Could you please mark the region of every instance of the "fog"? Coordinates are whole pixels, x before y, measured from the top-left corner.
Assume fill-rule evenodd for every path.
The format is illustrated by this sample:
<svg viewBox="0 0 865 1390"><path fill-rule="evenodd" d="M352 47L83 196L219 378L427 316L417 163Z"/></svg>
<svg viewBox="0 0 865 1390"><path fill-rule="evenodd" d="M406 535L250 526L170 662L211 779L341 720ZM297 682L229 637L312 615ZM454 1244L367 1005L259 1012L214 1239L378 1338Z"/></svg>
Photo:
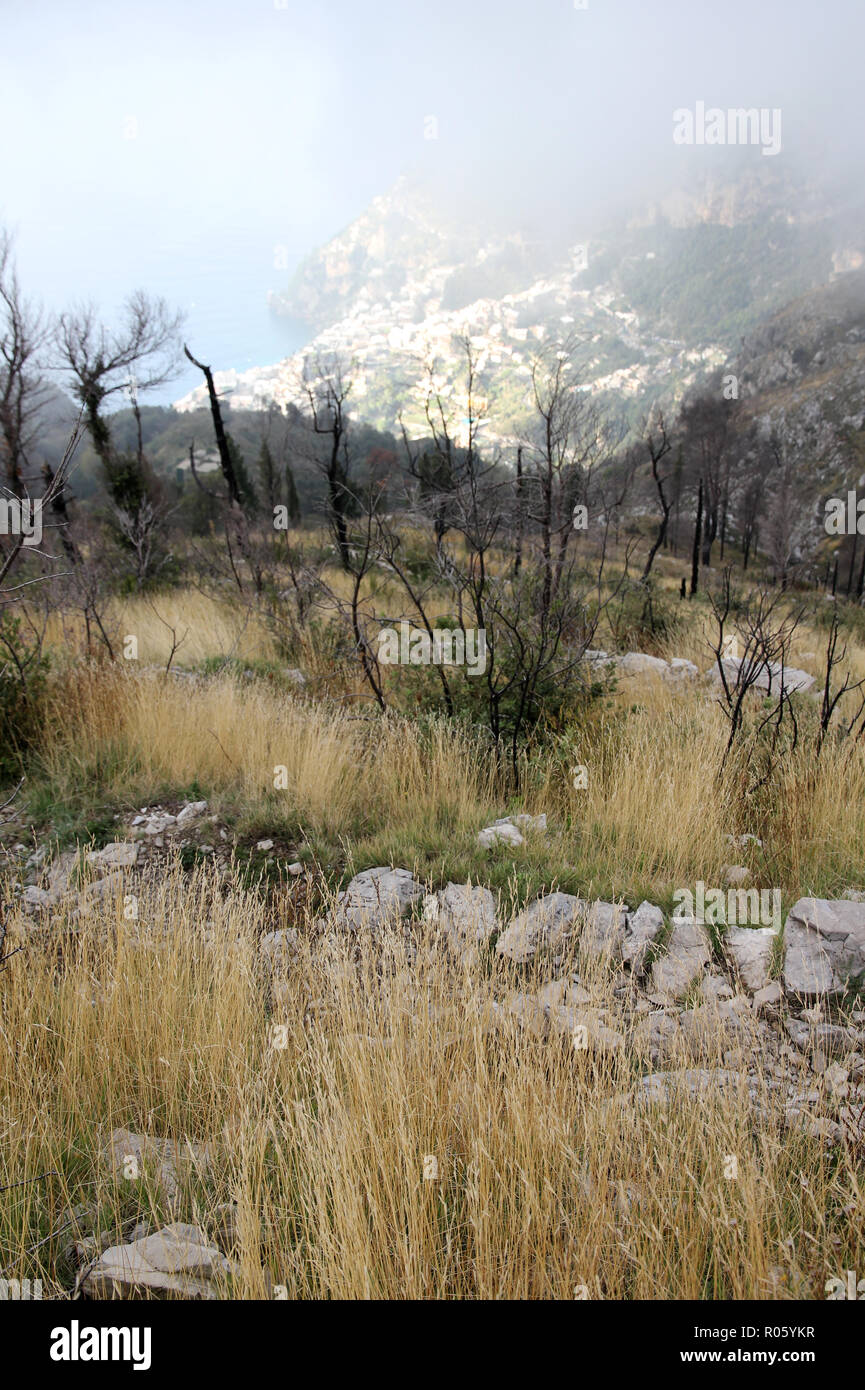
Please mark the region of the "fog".
<svg viewBox="0 0 865 1390"><path fill-rule="evenodd" d="M3 0L0 66L6 129L0 152L0 218L16 231L19 269L27 290L55 310L76 299L95 298L108 312L136 285L164 295L187 310L190 341L219 367L274 360L299 344L302 330L268 315L265 293L284 286L302 255L341 229L403 172L429 181L447 210L538 230L597 219L698 174L724 171L729 148L674 144L672 112L697 105L781 110L782 151L769 161L757 147L737 151L738 157L831 179L858 198L863 154L862 60L865 14L861 1L731 0L721 7L706 0L592 0L581 10L570 0L464 0L301 3L297 0L152 0L145 4L57 0L25 7Z"/></svg>

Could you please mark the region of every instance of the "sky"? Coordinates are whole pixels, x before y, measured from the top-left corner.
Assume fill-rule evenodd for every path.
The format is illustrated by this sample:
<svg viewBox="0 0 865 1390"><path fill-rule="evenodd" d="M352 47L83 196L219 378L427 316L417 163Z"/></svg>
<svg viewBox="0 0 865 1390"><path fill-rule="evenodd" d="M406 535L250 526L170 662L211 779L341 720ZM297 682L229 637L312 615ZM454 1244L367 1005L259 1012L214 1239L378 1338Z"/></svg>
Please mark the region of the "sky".
<svg viewBox="0 0 865 1390"><path fill-rule="evenodd" d="M721 152L673 145L672 111L696 104L782 109L783 158L861 186L865 145L862 55L865 50L865 3L852 0L589 0L585 9L565 0L75 0L0 0L0 93L4 116L0 155L0 220L15 232L19 270L25 289L52 310L93 299L109 321L128 292L141 286L186 310L189 346L217 368L273 362L303 343L304 327L270 315L266 291L285 287L301 257L340 231L403 172L429 180L447 203L511 223L555 223L582 208L614 207L712 161ZM180 377L163 398L174 399L198 380L194 372Z"/></svg>

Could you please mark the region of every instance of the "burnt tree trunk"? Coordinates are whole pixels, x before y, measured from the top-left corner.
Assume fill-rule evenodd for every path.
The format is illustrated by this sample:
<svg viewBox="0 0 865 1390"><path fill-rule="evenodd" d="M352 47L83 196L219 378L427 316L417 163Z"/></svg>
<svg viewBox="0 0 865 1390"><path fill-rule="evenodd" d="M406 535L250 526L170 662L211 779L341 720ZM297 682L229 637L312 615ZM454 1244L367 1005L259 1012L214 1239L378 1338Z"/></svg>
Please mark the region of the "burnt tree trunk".
<svg viewBox="0 0 865 1390"><path fill-rule="evenodd" d="M703 481L701 477L699 481L697 507L692 556L692 567L690 589L690 596L693 597L698 588L700 557L700 552L703 512Z"/></svg>

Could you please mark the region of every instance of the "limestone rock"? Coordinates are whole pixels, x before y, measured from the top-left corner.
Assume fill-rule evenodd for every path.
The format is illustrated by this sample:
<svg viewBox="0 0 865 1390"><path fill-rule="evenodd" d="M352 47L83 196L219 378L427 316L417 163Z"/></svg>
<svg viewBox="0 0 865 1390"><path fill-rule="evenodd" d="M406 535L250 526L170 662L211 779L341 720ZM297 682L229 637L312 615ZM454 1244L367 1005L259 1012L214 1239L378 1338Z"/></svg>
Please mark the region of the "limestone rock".
<svg viewBox="0 0 865 1390"><path fill-rule="evenodd" d="M708 940L702 927L691 919L674 919L673 931L667 944L667 953L653 963L652 970L652 983L655 994L672 1001L682 996L704 971L711 959Z"/></svg>
<svg viewBox="0 0 865 1390"><path fill-rule="evenodd" d="M72 877L78 858L77 853L70 851L65 851L52 864L48 873L48 890L56 901L69 889ZM137 846L135 848L137 855Z"/></svg>
<svg viewBox="0 0 865 1390"><path fill-rule="evenodd" d="M640 675L649 673L665 677L669 669L666 660L643 653L630 652L618 659L617 666L625 675Z"/></svg>
<svg viewBox="0 0 865 1390"><path fill-rule="evenodd" d="M52 905L53 899L49 892L34 885L27 885L22 894L21 901L26 910L31 911L46 909Z"/></svg>
<svg viewBox="0 0 865 1390"><path fill-rule="evenodd" d="M468 963L477 958L478 950L486 944L497 927L495 900L492 893L485 887L448 883L445 889L424 898L423 918L440 929L451 951Z"/></svg>
<svg viewBox="0 0 865 1390"><path fill-rule="evenodd" d="M788 1128L803 1131L808 1137L827 1140L831 1144L838 1143L842 1137L842 1130L839 1124L824 1116L815 1116L794 1105L788 1105L785 1109L785 1122Z"/></svg>
<svg viewBox="0 0 865 1390"><path fill-rule="evenodd" d="M653 1065L659 1065L672 1059L680 1049L681 1039L681 1029L677 1018L659 1009L641 1019L633 1031L633 1042L636 1049L640 1054L648 1056Z"/></svg>
<svg viewBox="0 0 865 1390"><path fill-rule="evenodd" d="M710 1059L723 1054L732 1047L744 1044L753 1039L754 1021L749 1001L741 995L739 999L708 1001L692 1009L683 1011L679 1017L683 1043L691 1057L695 1059Z"/></svg>
<svg viewBox="0 0 865 1390"><path fill-rule="evenodd" d="M525 839L517 827L509 821L499 821L490 826L483 829L478 833L477 842L481 848L490 849L500 842L517 848L525 844Z"/></svg>
<svg viewBox="0 0 865 1390"><path fill-rule="evenodd" d="M703 1000L707 1002L713 1001L728 1000L734 998L734 992L725 978L719 974L709 973L704 976L700 988Z"/></svg>
<svg viewBox="0 0 865 1390"><path fill-rule="evenodd" d="M789 1018L786 1022L786 1030L797 1049L804 1053L819 1052L826 1056L845 1057L856 1049L858 1039L855 1029L828 1023L812 1023L799 1019Z"/></svg>
<svg viewBox="0 0 865 1390"><path fill-rule="evenodd" d="M752 690L778 696L782 690L788 694L807 691L815 684L815 677L804 671L791 667L782 667L780 663L765 662L752 686ZM728 686L732 689L737 683L742 662L741 658L728 657L721 660ZM722 680L716 662L705 674L720 686Z"/></svg>
<svg viewBox="0 0 865 1390"><path fill-rule="evenodd" d="M753 1088L748 1085L747 1078L743 1073L722 1068L712 1069L688 1069L677 1071L651 1073L641 1078L638 1103L647 1104L659 1103L666 1106L675 1098L699 1099L712 1098L741 1091L753 1097Z"/></svg>
<svg viewBox="0 0 865 1390"><path fill-rule="evenodd" d="M259 953L268 968L273 971L285 970L298 954L298 933L296 928L286 928L272 931L264 934L259 938Z"/></svg>
<svg viewBox="0 0 865 1390"><path fill-rule="evenodd" d="M775 980L768 983L754 993L753 1001L753 1007L758 1014L771 1016L777 1012L783 1000L783 991L779 982Z"/></svg>
<svg viewBox="0 0 865 1390"><path fill-rule="evenodd" d="M163 835L164 831L177 824L177 819L173 814L162 811L155 811L148 818L141 827L142 833L150 837Z"/></svg>
<svg viewBox="0 0 865 1390"><path fill-rule="evenodd" d="M540 948L553 949L559 945L565 934L578 920L585 903L574 895L563 893L554 893L538 899L514 918L499 938L496 947L497 953L517 963L524 963L532 959Z"/></svg>
<svg viewBox="0 0 865 1390"><path fill-rule="evenodd" d="M585 919L580 932L580 954L594 957L610 964L621 962L625 936L627 915L624 905L595 900L585 909Z"/></svg>
<svg viewBox="0 0 865 1390"><path fill-rule="evenodd" d="M622 945L622 960L631 967L632 974L638 977L644 973L652 945L664 927L664 918L660 908L644 900L634 912L627 915L625 926L625 938Z"/></svg>
<svg viewBox="0 0 865 1390"><path fill-rule="evenodd" d="M724 937L725 950L732 959L740 978L747 989L753 993L763 989L768 983L776 932L770 927L763 928L729 927Z"/></svg>
<svg viewBox="0 0 865 1390"><path fill-rule="evenodd" d="M669 663L669 668L666 674L666 679L676 682L686 679L696 679L699 675L699 670L693 662L680 658L672 658Z"/></svg>
<svg viewBox="0 0 865 1390"><path fill-rule="evenodd" d="M784 927L785 947L784 985L789 996L818 997L841 992L849 982L865 972L865 905L849 901L802 898L791 909Z"/></svg>
<svg viewBox="0 0 865 1390"><path fill-rule="evenodd" d="M121 1128L111 1132L102 1158L111 1168L117 1180L138 1181L146 1179L148 1175L154 1175L165 1200L170 1203L176 1198L184 1171L201 1173L209 1168L210 1156L207 1145L189 1141L177 1145L171 1139L161 1139L135 1133Z"/></svg>
<svg viewBox="0 0 865 1390"><path fill-rule="evenodd" d="M746 885L751 877L751 870L745 866L739 865L727 865L722 868L721 872L724 885L732 887L741 887Z"/></svg>
<svg viewBox="0 0 865 1390"><path fill-rule="evenodd" d="M540 1038L546 1038L549 1030L549 1018L547 1012L535 996L519 992L510 996L504 1003L503 1012L516 1020L522 1028Z"/></svg>
<svg viewBox="0 0 865 1390"><path fill-rule="evenodd" d="M87 855L87 862L100 870L116 868L133 868L137 862L139 851L139 845L135 842L111 842L98 851L90 851Z"/></svg>
<svg viewBox="0 0 865 1390"><path fill-rule="evenodd" d="M335 916L335 925L349 931L365 929L375 932L390 924L398 922L423 893L423 888L410 871L401 868L377 867L356 875L345 890L339 894Z"/></svg>
<svg viewBox="0 0 865 1390"><path fill-rule="evenodd" d="M585 1051L596 1057L606 1057L622 1052L625 1047L625 1037L607 1024L604 1010L590 1010L560 1004L550 1011L550 1025L553 1030L570 1036L575 1051Z"/></svg>
<svg viewBox="0 0 865 1390"><path fill-rule="evenodd" d="M81 1287L84 1293L93 1298L131 1298L145 1294L198 1300L218 1298L220 1284L240 1271L209 1242L204 1232L198 1227L178 1222L124 1245L107 1248L82 1280Z"/></svg>
<svg viewBox="0 0 865 1390"><path fill-rule="evenodd" d="M748 844L753 844L758 848L762 848L763 844L762 840L751 833L745 833L739 836L728 834L725 837L728 844L735 848L747 848Z"/></svg>

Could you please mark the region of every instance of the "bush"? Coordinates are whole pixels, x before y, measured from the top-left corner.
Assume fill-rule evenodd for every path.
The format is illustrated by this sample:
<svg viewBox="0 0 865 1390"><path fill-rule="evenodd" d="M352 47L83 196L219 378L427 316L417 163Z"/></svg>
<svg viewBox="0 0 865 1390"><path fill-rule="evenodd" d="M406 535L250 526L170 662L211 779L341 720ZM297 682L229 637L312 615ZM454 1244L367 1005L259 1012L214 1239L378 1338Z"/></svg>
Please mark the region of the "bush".
<svg viewBox="0 0 865 1390"><path fill-rule="evenodd" d="M5 780L22 774L28 751L34 747L42 730L42 701L45 691L48 662L41 649L41 639L37 636L31 640L22 631L21 619L2 611L0 615L0 737L0 774Z"/></svg>

